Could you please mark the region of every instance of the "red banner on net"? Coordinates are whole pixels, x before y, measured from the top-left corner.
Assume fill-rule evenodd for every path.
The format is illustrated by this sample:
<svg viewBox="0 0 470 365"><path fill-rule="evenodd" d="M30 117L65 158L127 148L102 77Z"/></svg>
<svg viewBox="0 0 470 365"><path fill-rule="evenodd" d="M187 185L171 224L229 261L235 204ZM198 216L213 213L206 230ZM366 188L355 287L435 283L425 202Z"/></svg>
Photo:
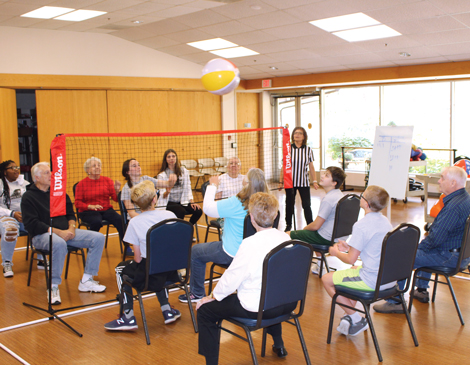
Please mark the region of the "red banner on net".
<svg viewBox="0 0 470 365"><path fill-rule="evenodd" d="M292 171L291 150L290 135L289 131L286 127L283 131L283 160L284 188L293 188L292 175Z"/></svg>
<svg viewBox="0 0 470 365"><path fill-rule="evenodd" d="M66 215L66 154L65 135L60 135L62 136L55 137L51 144L51 156L52 168L50 194L50 216L54 217Z"/></svg>

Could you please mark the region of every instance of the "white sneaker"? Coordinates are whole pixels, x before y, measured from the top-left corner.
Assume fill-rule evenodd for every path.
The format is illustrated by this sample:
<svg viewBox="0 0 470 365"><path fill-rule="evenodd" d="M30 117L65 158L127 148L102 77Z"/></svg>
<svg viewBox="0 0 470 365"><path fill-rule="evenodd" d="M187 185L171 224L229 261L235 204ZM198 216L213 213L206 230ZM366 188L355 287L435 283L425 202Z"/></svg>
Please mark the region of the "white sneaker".
<svg viewBox="0 0 470 365"><path fill-rule="evenodd" d="M7 261L6 260L3 264L3 273L4 277L13 277L14 275L12 268L13 264L11 262Z"/></svg>
<svg viewBox="0 0 470 365"><path fill-rule="evenodd" d="M58 287L54 287L52 288L51 301L51 305L57 305L61 304L60 292L59 291ZM46 290L47 296L47 300L49 300L49 290Z"/></svg>
<svg viewBox="0 0 470 365"><path fill-rule="evenodd" d="M91 278L84 283L80 281L78 289L81 292L102 292L106 290L106 286L98 284L100 283L96 281L95 281Z"/></svg>
<svg viewBox="0 0 470 365"><path fill-rule="evenodd" d="M312 274L319 275L320 269L320 264L319 266L320 261L317 260L317 261L312 264L311 268ZM325 264L323 264L323 267L322 274L326 274L327 272Z"/></svg>

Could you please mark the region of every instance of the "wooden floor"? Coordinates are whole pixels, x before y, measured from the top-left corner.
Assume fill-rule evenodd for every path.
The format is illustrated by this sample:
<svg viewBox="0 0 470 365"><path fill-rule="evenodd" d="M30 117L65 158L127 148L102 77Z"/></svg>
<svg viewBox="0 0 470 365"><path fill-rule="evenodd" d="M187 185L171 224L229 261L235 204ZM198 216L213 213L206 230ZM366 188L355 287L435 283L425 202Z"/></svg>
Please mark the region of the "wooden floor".
<svg viewBox="0 0 470 365"><path fill-rule="evenodd" d="M0 327L0 344L16 354L30 364L116 364L122 362L145 364L181 364L185 363L204 364L204 358L197 354L197 335L193 330L187 305L179 302L177 297L181 292L170 293L170 303L182 312L181 320L169 325L164 325L157 299L153 297L145 300L145 304L152 344L146 346L139 308L135 306L139 329L132 333L112 333L104 330L103 324L117 317L118 310L117 301L105 307L74 314L62 318L84 335L80 338L57 320L48 321L42 312L23 306L23 302L32 303L41 307L46 307L44 272L34 268L31 286L26 287L28 263L25 259L25 251L20 249L14 255L14 279L0 279L1 306ZM443 286L438 289L436 304L417 303L412 312L412 316L420 346L414 346L404 315L387 315L372 313L385 364L453 364L466 362L470 348L470 330L468 326L461 326L447 288ZM306 308L301 323L310 355L313 364L372 364L378 362L369 330L355 337L347 338L334 331L331 345L326 344L327 329L331 302L317 276L311 275L308 286ZM118 239L113 236L103 254L98 280L108 288L103 294L79 293L77 286L82 273L81 263L76 257L71 261L69 276L60 287L63 308L113 299L117 292L113 267L120 261ZM304 360L295 328L284 324L284 341L289 354L286 359L278 359L269 349L265 358L260 357L261 332L255 333L254 338L260 364L303 364ZM247 344L227 334L222 334L220 364L252 364ZM406 221L423 227L423 205L418 198L411 198L407 204L400 202L393 204L392 220L393 226ZM470 322L470 282L454 277L453 282L464 318ZM18 360L0 348L0 364L19 364ZM323 191L313 192L312 205L313 213L317 212ZM13 329L8 328L37 320L42 322ZM303 218L299 209L297 215L298 225L303 226ZM335 327L342 312L339 308L336 312ZM208 240L216 240L216 235L211 233ZM206 231L200 227L201 239ZM285 226L282 216L281 230ZM280 200L283 208L283 198L280 194Z"/></svg>

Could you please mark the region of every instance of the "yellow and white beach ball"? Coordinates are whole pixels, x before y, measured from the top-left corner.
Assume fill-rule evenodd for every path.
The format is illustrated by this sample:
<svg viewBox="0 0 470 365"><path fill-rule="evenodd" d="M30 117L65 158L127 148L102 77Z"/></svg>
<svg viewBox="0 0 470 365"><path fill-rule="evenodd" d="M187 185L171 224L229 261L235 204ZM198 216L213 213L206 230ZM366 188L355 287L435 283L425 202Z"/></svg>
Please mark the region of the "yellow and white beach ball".
<svg viewBox="0 0 470 365"><path fill-rule="evenodd" d="M231 62L225 59L219 58L210 61L205 65L202 71L202 82L206 90L217 95L223 95L228 93L235 89L239 84L240 80L238 68Z"/></svg>

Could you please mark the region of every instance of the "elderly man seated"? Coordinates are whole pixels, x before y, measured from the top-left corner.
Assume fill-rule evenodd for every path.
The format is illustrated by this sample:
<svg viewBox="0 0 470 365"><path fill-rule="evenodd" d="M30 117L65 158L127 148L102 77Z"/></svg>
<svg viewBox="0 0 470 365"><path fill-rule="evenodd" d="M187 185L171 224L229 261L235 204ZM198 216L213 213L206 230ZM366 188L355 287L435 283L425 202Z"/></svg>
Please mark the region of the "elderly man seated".
<svg viewBox="0 0 470 365"><path fill-rule="evenodd" d="M48 250L50 237L52 232L52 285L51 304L62 304L58 287L61 282L61 277L68 246L88 248L85 271L78 287L79 292L102 292L107 288L93 280L93 276L97 275L105 241L105 237L100 233L87 230L76 229L76 220L72 203L68 195L66 195L66 215L52 218L52 228L50 224L50 195L51 173L48 162L40 162L33 166L31 172L34 183L23 196L21 204L21 209L23 213L23 220L25 227L31 236L33 246L38 249Z"/></svg>
<svg viewBox="0 0 470 365"><path fill-rule="evenodd" d="M465 189L467 177L466 173L462 168L453 166L444 169L438 182L440 192L446 195L443 200L444 206L435 219L431 227L427 236L419 244L414 265L415 269L428 266L456 267L458 261L460 249L463 237L466 220L470 214L470 196ZM402 306L391 299L383 304L374 305L374 310L380 313L403 313ZM428 284L428 280L420 279L417 282L417 290L414 291L414 298L421 302L425 303L429 302ZM431 273L420 272L419 275L425 277L431 277ZM463 260L462 267L467 266L470 260ZM405 282L399 282L400 288L404 288Z"/></svg>
<svg viewBox="0 0 470 365"><path fill-rule="evenodd" d="M219 185L216 194L216 199L221 199L230 197L238 194L241 190L243 186L243 180L245 175L240 174L241 167L241 163L238 157L232 157L228 160L227 169L227 173L223 174L219 177Z"/></svg>

